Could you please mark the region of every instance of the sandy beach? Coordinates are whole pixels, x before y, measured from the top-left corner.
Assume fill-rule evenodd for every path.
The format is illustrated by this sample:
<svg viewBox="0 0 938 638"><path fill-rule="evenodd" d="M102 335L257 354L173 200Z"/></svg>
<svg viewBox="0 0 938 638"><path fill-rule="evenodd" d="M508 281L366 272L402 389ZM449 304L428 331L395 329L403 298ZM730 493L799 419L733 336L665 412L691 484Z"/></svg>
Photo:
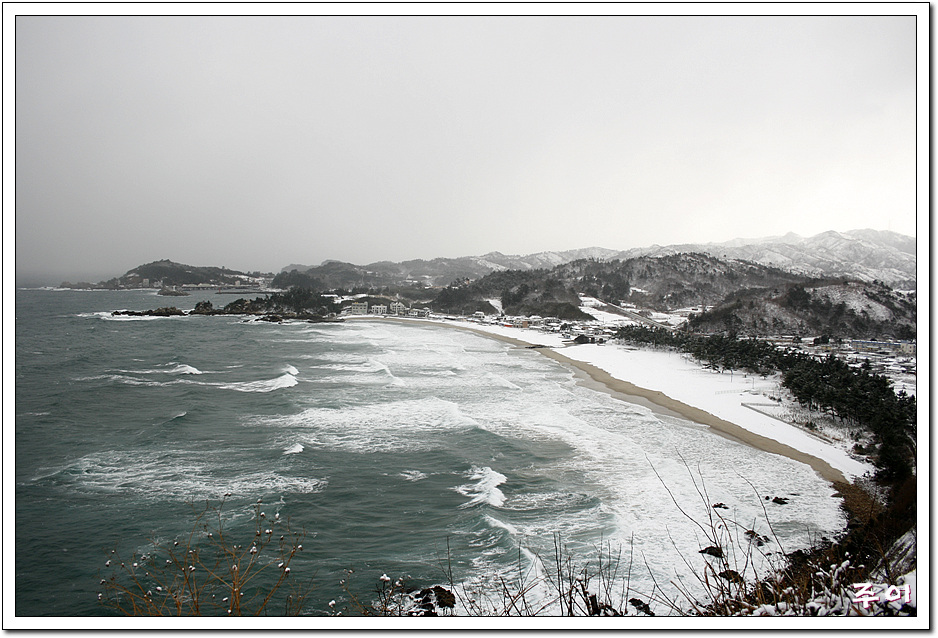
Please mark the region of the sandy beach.
<svg viewBox="0 0 938 638"><path fill-rule="evenodd" d="M781 455L806 464L831 483L845 483L869 469L866 465L847 456L845 452L816 440L793 427L782 422L768 423L771 419L755 412L731 410L742 402L730 395L734 390L714 390L707 386L716 386L715 382L730 382L730 375L706 375L724 379L708 379L702 375L692 378L691 374L700 370L689 370L678 364L684 361L674 353L672 360L662 363L671 370L660 371L664 354L660 352L649 352L640 360L632 363L643 367L631 375L622 374L628 355L642 351L624 349L611 344L603 346L587 345L565 347L558 336L529 330L483 325L472 325L467 322L440 321L387 317L362 317L355 320L393 321L451 327L500 340L520 348L532 349L570 368L584 385L606 392L617 398L642 405L656 411L684 418L709 427L717 434L737 440L760 450ZM651 388L640 386L626 377L642 376L646 372ZM701 391L714 396L719 405L699 400L703 395ZM667 386L661 376L673 378L673 386L666 391L654 386ZM716 411L736 414L735 423ZM731 387L747 389L744 382ZM693 397L692 403L684 397Z"/></svg>

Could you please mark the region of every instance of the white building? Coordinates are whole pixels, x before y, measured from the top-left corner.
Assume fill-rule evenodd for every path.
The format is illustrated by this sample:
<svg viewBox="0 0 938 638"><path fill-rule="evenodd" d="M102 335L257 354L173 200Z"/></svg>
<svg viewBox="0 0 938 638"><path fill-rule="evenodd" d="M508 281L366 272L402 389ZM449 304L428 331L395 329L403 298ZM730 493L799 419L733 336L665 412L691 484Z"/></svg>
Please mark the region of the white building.
<svg viewBox="0 0 938 638"><path fill-rule="evenodd" d="M403 303L395 301L391 303L389 307L390 314L400 316L406 316L408 309Z"/></svg>
<svg viewBox="0 0 938 638"><path fill-rule="evenodd" d="M347 309L349 314L356 315L361 315L368 314L368 306L367 302L354 302L349 305Z"/></svg>
<svg viewBox="0 0 938 638"><path fill-rule="evenodd" d="M388 306L384 305L379 305L378 304L371 306L368 310L368 314L385 315L388 313Z"/></svg>

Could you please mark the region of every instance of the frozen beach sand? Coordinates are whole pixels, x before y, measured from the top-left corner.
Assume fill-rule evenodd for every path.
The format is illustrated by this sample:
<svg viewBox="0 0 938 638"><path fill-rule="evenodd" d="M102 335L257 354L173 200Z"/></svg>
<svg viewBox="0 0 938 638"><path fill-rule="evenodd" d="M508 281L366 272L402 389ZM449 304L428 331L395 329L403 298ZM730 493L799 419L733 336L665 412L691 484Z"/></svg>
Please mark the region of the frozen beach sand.
<svg viewBox="0 0 938 638"><path fill-rule="evenodd" d="M760 392L778 382L738 372L732 374L708 370L677 352L620 346L611 343L567 346L559 335L524 329L459 321L430 322L463 329L503 340L519 347L548 346L537 350L546 356L582 371L602 389L622 398L643 403L647 402L767 452L783 455L808 465L830 482L847 482L873 469L871 465L852 458L847 452L789 424L756 411L744 405L766 401Z"/></svg>

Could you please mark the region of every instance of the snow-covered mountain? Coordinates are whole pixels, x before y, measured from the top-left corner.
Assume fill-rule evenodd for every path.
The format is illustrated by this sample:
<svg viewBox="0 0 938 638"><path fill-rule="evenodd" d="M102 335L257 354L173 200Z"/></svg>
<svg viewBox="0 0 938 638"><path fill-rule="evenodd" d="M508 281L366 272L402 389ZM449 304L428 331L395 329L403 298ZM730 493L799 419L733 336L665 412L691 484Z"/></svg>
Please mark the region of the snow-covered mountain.
<svg viewBox="0 0 938 638"><path fill-rule="evenodd" d="M818 277L848 277L870 282L879 281L896 288L914 288L916 280L916 239L893 232L866 229L843 232L829 231L807 238L791 233L783 236L758 239L735 239L724 243L686 244L640 248L620 252L615 258L624 259L639 256L660 256L685 252L704 252L714 256L744 260Z"/></svg>
<svg viewBox="0 0 938 638"><path fill-rule="evenodd" d="M580 259L611 260L646 256L657 257L683 253L705 253L717 258L738 259L815 277L846 277L868 282L879 281L894 288L914 289L916 280L916 239L888 231L855 230L847 232L830 231L806 238L792 233L782 236L753 239L735 239L722 243L658 245L621 251L598 247L523 255L509 255L493 252L478 256L397 262L377 262L363 266L341 264L346 272L340 278L332 274L340 263L328 260L320 266L288 265L282 272L296 270L318 278L328 286L364 284L383 285L406 281L419 281L433 285L447 285L457 279L477 279L495 271L548 269Z"/></svg>
<svg viewBox="0 0 938 638"><path fill-rule="evenodd" d="M526 255L505 255L499 252L494 252L478 257L469 258L475 260L481 265L486 265L495 270L530 270L542 268L552 268L558 265L581 259L613 259L618 257L620 251L597 247L579 249L556 252L542 252Z"/></svg>

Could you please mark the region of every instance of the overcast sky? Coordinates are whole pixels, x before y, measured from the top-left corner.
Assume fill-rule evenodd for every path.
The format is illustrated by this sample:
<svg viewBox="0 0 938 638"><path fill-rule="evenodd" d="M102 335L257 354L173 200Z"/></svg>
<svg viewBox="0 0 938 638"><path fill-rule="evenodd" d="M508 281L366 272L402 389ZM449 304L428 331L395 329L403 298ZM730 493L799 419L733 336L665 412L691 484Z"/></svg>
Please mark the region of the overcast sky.
<svg viewBox="0 0 938 638"><path fill-rule="evenodd" d="M104 279L155 259L273 272L290 263L317 264L328 258L354 262L477 255L492 251L515 254L598 246L617 248L874 227L915 235L915 17L98 17L17 17L15 22L16 186L16 272L46 274L53 280Z"/></svg>

